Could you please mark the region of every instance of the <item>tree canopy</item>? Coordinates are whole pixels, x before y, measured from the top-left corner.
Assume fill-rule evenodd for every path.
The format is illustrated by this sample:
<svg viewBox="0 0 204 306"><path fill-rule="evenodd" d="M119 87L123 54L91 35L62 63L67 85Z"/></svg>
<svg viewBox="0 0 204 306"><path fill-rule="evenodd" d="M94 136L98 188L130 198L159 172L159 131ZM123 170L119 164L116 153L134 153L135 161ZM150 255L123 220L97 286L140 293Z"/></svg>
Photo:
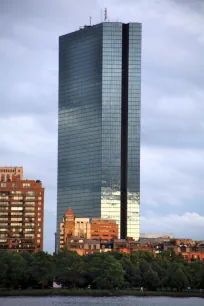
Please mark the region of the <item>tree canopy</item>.
<svg viewBox="0 0 204 306"><path fill-rule="evenodd" d="M24 252L20 253L0 252L0 288L26 288L30 287L35 288L42 288L52 286L53 281L61 283L63 287L76 288L85 288L88 286L99 289L113 289L143 287L147 290L167 289L181 291L189 287L199 289L204 288L204 262L196 261L189 263L179 256L174 253L167 251L160 255L154 257L152 253L148 251L138 251L131 254L116 253L106 252L90 254L85 256L80 256L75 252L65 250L56 255L51 255L44 252L39 252L35 254Z"/></svg>

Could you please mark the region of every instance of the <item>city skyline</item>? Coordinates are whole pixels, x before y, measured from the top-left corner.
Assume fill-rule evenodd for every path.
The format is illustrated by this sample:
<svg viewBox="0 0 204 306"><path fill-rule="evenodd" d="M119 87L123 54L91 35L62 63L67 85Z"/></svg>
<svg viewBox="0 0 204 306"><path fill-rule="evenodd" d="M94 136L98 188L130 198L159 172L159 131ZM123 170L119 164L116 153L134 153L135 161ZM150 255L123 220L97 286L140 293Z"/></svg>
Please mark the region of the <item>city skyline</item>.
<svg viewBox="0 0 204 306"><path fill-rule="evenodd" d="M59 245L59 227L62 217L67 209L67 205L75 210L78 215L87 217L113 219L119 224L119 236L123 238L130 237L138 240L140 231L140 120L141 98L141 59L142 25L136 21L127 24L116 22L106 22L84 28L64 35L59 38L59 88L58 165L58 191L57 214L57 245Z"/></svg>
<svg viewBox="0 0 204 306"><path fill-rule="evenodd" d="M202 86L203 82L204 61L202 54L204 40L202 31L204 22L202 17L204 10L203 3L197 0L190 4L179 1L128 1L90 1L84 5L84 1L77 1L70 6L70 1L23 1L19 2L2 0L0 4L1 27L0 34L0 61L2 80L0 87L2 106L0 115L2 148L0 156L3 165L23 165L25 169L25 178L40 176L46 189L45 200L45 250L53 251L56 211L57 127L58 55L58 36L78 29L85 24L89 24L89 16L92 16L92 24L100 22L100 13L107 5L109 21L120 21L128 23L131 19L143 23L142 111L141 164L141 232L174 232L175 236L187 236L199 239L204 229L203 188L204 173L203 154L203 105L202 101L204 94Z"/></svg>

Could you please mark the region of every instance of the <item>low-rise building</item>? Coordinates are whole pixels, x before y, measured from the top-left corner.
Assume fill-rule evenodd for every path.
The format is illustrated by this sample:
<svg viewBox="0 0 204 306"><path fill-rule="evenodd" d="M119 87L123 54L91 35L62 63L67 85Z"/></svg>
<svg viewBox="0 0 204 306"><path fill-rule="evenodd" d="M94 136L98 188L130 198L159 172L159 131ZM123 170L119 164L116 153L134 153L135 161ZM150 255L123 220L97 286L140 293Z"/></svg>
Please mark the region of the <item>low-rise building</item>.
<svg viewBox="0 0 204 306"><path fill-rule="evenodd" d="M172 251L183 256L185 260L189 261L198 260L204 260L204 241L193 241L192 239L182 238L174 238L173 234L143 234L139 241L136 241L130 237L126 239L118 239L118 226L114 220L94 218L76 218L71 208L69 208L66 213L60 226L60 247L61 251L65 246L68 250L75 251L80 255L92 254L98 252L120 252L130 254L139 251L149 251L155 256L156 256L166 250Z"/></svg>
<svg viewBox="0 0 204 306"><path fill-rule="evenodd" d="M113 239L118 238L118 225L115 220L104 219L96 218L79 218L75 217L73 211L69 207L66 213L60 226L60 249L62 250L65 246L69 247L70 238L72 241L73 238L81 240L81 241L85 239L90 240L97 240L107 242Z"/></svg>
<svg viewBox="0 0 204 306"><path fill-rule="evenodd" d="M175 236L171 233L165 234L159 233L161 234L156 234L148 233L150 234L142 233L140 235L140 240L141 238L152 239L173 239L174 237Z"/></svg>
<svg viewBox="0 0 204 306"><path fill-rule="evenodd" d="M99 240L86 239L73 237L74 238L67 238L66 246L68 250L72 251L76 251L79 255L83 255L92 254L96 252L100 252L101 247L100 242Z"/></svg>

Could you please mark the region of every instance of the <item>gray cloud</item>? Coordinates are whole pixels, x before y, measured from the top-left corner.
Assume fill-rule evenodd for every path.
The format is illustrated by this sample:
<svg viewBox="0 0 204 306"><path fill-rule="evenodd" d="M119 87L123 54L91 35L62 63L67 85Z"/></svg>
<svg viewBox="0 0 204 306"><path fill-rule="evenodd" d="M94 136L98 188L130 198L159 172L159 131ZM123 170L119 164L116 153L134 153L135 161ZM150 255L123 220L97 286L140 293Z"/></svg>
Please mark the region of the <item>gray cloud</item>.
<svg viewBox="0 0 204 306"><path fill-rule="evenodd" d="M200 227L195 224L202 219L204 214L203 203L204 166L203 157L204 144L203 139L204 62L203 58L204 36L204 6L203 1L147 0L111 0L79 0L75 1L67 0L0 0L0 67L1 75L0 88L1 110L0 115L1 135L1 146L0 157L2 165L24 165L26 177L35 179L40 178L46 189L45 218L45 250L53 251L54 243L55 220L56 202L57 138L58 62L58 36L76 30L82 25L89 23L89 15L94 23L100 22L102 9L108 7L109 21L137 21L143 23L142 100L141 203L142 218L142 232L159 231L173 231L180 221L183 226L183 231L177 231L177 235L184 235L190 223L185 221L190 215L193 237L200 236ZM162 221L158 222L159 215Z"/></svg>
<svg viewBox="0 0 204 306"><path fill-rule="evenodd" d="M173 214L158 217L154 212L149 211L145 217L141 217L142 228L140 229L151 232L152 228L156 228L158 234L167 233L173 233L175 237L184 238L188 238L204 240L202 235L204 228L204 217L196 213Z"/></svg>

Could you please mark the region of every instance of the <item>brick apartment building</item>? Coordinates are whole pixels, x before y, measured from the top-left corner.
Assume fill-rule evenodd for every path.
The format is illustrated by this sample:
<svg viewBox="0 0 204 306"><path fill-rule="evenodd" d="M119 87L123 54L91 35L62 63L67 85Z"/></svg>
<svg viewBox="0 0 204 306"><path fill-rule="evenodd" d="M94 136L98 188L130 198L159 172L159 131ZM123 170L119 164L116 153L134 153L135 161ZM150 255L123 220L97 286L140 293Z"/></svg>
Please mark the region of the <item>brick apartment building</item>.
<svg viewBox="0 0 204 306"><path fill-rule="evenodd" d="M69 207L63 219L63 221L60 225L60 248L61 250L70 243L73 239L78 239L84 242L85 240L89 241L90 240L108 241L118 237L118 225L115 220L104 219L96 218L79 218L75 217L73 211Z"/></svg>
<svg viewBox="0 0 204 306"><path fill-rule="evenodd" d="M23 180L23 171L18 175L18 167L16 173L5 181L5 178L0 181L0 250L21 251L37 252L38 251L43 250L43 235L44 213L44 189L40 180ZM0 168L3 169L7 168Z"/></svg>

